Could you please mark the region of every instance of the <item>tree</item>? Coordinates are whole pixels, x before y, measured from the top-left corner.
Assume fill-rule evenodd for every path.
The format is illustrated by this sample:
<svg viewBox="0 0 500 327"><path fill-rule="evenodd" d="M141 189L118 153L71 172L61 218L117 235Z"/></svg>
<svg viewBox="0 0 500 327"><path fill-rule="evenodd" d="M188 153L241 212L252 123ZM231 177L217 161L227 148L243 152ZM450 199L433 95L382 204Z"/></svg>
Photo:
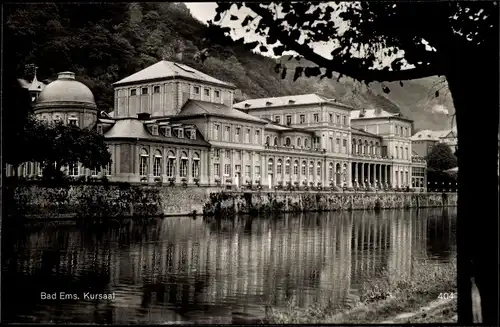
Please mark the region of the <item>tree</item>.
<svg viewBox="0 0 500 327"><path fill-rule="evenodd" d="M383 2L367 1L330 5L321 3L301 2L260 3L256 2L219 2L215 20L219 21L223 14L229 13L232 6L239 8L245 7L254 13L247 16L241 22L242 27L249 29L251 23L255 23L255 31L265 38L267 45L274 45L274 54L279 56L285 51L290 50L319 66L315 67L296 67L294 74L295 79L303 75L330 77L336 72L366 83L377 81L382 82L401 81L437 75L446 77L457 115L457 127L460 132L458 143L460 150L458 164L460 168L459 181L458 224L457 241L459 278L458 283L460 297L458 297L459 324L472 324L471 277L475 278L481 299L483 323L498 324L498 187L493 178L477 178L477 163L471 160L477 153L476 144L477 136L481 135L482 146L481 157L483 163L493 163L496 159L499 114L498 105L498 76L499 14L497 2L487 1L463 2ZM313 42L334 41L337 46L331 53L331 60L313 51ZM478 224L471 219L475 214L479 202L484 212L488 212L492 215ZM483 164L481 168L482 175L486 176L496 174L496 165ZM252 43L253 48L262 46L261 52L268 49L257 41ZM379 54L391 62L380 66ZM284 76L283 69L279 64L276 70ZM404 60L398 55L398 50L404 51ZM471 235L478 236L477 241L470 242ZM235 21L239 18L230 13L230 20ZM345 28L340 27L337 21L343 21ZM222 32L229 34L230 29L226 28ZM413 67L404 67L405 61ZM478 114L477 108L481 108L482 113ZM384 92L391 92L385 86Z"/></svg>
<svg viewBox="0 0 500 327"><path fill-rule="evenodd" d="M427 165L428 169L433 169L438 171L442 171L456 167L457 167L457 159L453 153L449 146L443 143L437 143L432 150L428 155L426 159L427 161Z"/></svg>

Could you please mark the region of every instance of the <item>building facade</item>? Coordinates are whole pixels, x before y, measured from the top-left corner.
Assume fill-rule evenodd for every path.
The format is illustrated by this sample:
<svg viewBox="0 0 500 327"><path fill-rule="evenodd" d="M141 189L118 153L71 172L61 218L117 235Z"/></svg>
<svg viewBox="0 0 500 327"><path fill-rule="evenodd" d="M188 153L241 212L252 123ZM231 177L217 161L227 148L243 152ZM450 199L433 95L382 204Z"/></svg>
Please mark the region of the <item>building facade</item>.
<svg viewBox="0 0 500 327"><path fill-rule="evenodd" d="M113 84L115 92L114 112L98 112L92 93L85 85L76 81L73 72L59 73L59 79L49 84L40 92L35 107L36 116L45 121L56 121L96 130L104 135L112 156L112 164L99 172L69 166L68 173L72 175L107 175L110 180L147 183L166 182L207 185L228 185L237 186L259 183L265 188L280 186L330 186L337 189L350 188L423 187L426 183L420 178L422 169L425 180L425 162L413 155L410 134L412 121L399 115L376 109L357 110L318 94L310 94L246 100L233 105L235 86L216 79L190 67L169 61L161 61Z"/></svg>

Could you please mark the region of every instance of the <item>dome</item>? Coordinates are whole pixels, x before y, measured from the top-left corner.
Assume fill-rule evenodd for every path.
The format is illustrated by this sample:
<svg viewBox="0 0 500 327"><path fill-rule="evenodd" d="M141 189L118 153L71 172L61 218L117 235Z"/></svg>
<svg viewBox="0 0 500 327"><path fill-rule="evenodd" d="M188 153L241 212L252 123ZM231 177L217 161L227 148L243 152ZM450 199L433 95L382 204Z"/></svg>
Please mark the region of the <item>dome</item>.
<svg viewBox="0 0 500 327"><path fill-rule="evenodd" d="M62 107L68 108L75 107L97 109L93 95L90 89L83 83L76 81L74 72L62 72L58 74L58 79L47 85L40 93L35 106L35 109Z"/></svg>

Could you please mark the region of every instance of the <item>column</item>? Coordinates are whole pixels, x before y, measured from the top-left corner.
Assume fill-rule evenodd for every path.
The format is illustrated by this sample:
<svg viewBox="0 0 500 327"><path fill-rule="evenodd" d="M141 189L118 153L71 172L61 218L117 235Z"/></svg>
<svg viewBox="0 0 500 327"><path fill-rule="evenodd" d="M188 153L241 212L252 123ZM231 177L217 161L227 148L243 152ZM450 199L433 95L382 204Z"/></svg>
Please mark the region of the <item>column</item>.
<svg viewBox="0 0 500 327"><path fill-rule="evenodd" d="M382 182L381 183L382 177L382 165L380 164L378 164L378 178L379 186L381 186Z"/></svg>
<svg viewBox="0 0 500 327"><path fill-rule="evenodd" d="M361 163L361 185L365 186L365 178L364 173L365 167L365 163Z"/></svg>
<svg viewBox="0 0 500 327"><path fill-rule="evenodd" d="M358 163L356 162L353 163L354 169L354 176L353 180L354 186L358 186L356 184L356 182L358 179Z"/></svg>
<svg viewBox="0 0 500 327"><path fill-rule="evenodd" d="M349 162L348 161L347 168L347 175L346 177L347 187L351 188L353 186L352 183L352 164Z"/></svg>
<svg viewBox="0 0 500 327"><path fill-rule="evenodd" d="M372 182L371 177L372 179L371 173L372 165L373 164L369 163L367 165L368 169L367 170L368 176L367 174L368 185L371 186L372 186Z"/></svg>

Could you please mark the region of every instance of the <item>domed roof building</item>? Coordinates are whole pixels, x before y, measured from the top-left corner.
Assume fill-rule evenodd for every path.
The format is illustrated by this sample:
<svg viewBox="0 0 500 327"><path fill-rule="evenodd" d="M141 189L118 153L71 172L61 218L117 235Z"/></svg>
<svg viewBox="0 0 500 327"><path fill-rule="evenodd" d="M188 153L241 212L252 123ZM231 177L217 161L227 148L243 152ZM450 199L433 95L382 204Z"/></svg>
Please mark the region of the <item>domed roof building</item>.
<svg viewBox="0 0 500 327"><path fill-rule="evenodd" d="M58 74L58 79L47 85L40 93L34 107L35 115L40 119L46 121L61 121L65 124L69 124L87 128L94 126L97 120L97 108L92 91L84 84L76 80L74 72L62 72Z"/></svg>

